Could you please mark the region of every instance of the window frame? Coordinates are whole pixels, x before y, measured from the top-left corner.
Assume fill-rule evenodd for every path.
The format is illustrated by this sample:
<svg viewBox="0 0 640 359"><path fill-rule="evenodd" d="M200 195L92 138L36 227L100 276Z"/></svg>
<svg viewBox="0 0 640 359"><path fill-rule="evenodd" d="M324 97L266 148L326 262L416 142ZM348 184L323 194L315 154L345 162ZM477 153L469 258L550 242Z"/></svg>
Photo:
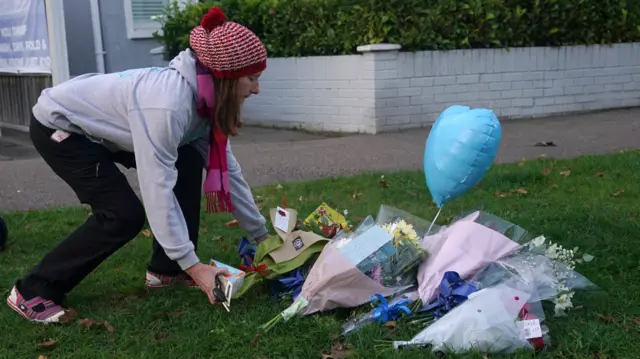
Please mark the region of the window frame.
<svg viewBox="0 0 640 359"><path fill-rule="evenodd" d="M159 23L155 24L158 26L138 29L135 28L133 19L132 0L123 0L126 30L127 38L131 40L140 39L153 39L153 33L162 29ZM188 3L194 0L177 0L180 7L184 7ZM175 0L167 0L167 4L168 3Z"/></svg>

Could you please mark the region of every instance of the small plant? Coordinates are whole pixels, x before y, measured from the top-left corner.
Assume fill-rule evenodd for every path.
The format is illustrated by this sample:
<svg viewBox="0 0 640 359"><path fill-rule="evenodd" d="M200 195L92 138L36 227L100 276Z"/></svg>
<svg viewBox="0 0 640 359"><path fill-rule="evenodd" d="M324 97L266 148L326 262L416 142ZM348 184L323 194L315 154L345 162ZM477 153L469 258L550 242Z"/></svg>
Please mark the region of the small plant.
<svg viewBox="0 0 640 359"><path fill-rule="evenodd" d="M176 56L179 52L188 48L190 33L193 28L199 25L202 18L213 4L209 3L203 3L189 2L182 8L176 0L169 2L161 14L154 16L152 19L161 23L161 30L153 33L153 37L161 43L164 47L165 60L170 60Z"/></svg>

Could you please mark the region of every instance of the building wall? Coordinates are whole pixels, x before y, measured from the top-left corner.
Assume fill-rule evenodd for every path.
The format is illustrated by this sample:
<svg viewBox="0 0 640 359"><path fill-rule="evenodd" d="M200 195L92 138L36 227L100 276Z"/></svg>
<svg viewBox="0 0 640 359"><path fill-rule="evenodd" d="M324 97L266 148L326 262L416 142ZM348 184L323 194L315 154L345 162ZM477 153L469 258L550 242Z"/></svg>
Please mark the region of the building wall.
<svg viewBox="0 0 640 359"><path fill-rule="evenodd" d="M640 42L608 46L585 46L500 49L485 49L417 52L381 51L366 51L362 55L295 58L270 58L267 69L261 79L261 94L247 101L244 115L246 122L279 127L298 127L328 131L368 132L372 133L428 126L435 120L441 111L453 104L490 108L502 119L542 116L640 105Z"/></svg>
<svg viewBox="0 0 640 359"><path fill-rule="evenodd" d="M115 72L133 68L150 66L151 60L149 52L152 48L159 46L155 39L128 39L127 35L123 0L99 0L106 72ZM89 0L64 0L65 22L70 72L70 76L76 76L84 73L97 71L90 4Z"/></svg>
<svg viewBox="0 0 640 359"><path fill-rule="evenodd" d="M103 45L106 51L105 58L105 66L107 72L115 72L135 68L150 66L151 59L149 54L150 50L160 45L155 39L128 39L127 35L125 18L123 0L100 0L102 28L103 36Z"/></svg>
<svg viewBox="0 0 640 359"><path fill-rule="evenodd" d="M90 4L89 0L64 0L63 6L64 10L68 57L70 76L74 77L85 73L97 71L97 67L94 52L94 44Z"/></svg>

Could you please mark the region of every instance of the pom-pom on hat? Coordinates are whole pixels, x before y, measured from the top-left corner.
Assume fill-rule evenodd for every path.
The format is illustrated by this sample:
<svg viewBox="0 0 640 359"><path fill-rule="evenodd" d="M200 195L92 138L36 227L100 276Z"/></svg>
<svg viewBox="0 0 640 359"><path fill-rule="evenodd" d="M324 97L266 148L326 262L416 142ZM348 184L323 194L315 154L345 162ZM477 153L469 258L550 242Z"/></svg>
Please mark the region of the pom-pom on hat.
<svg viewBox="0 0 640 359"><path fill-rule="evenodd" d="M213 7L203 17L200 25L191 30L190 39L190 44L201 63L209 69L215 78L237 78L262 71L266 68L267 53L265 48L258 37L249 29L235 22L227 21L224 13L219 7Z"/></svg>

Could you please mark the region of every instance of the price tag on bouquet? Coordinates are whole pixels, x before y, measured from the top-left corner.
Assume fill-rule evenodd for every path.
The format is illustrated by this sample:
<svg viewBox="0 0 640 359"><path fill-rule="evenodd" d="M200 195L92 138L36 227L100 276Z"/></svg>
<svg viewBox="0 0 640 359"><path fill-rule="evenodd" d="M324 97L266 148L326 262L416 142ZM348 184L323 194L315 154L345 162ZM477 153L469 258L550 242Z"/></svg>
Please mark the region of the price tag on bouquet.
<svg viewBox="0 0 640 359"><path fill-rule="evenodd" d="M520 339L525 340L542 337L542 331L539 319L533 319L529 320L516 321L516 324L518 328L520 335Z"/></svg>
<svg viewBox="0 0 640 359"><path fill-rule="evenodd" d="M278 229L286 233L289 233L289 229L290 215L288 211L280 207L277 207L274 226Z"/></svg>

